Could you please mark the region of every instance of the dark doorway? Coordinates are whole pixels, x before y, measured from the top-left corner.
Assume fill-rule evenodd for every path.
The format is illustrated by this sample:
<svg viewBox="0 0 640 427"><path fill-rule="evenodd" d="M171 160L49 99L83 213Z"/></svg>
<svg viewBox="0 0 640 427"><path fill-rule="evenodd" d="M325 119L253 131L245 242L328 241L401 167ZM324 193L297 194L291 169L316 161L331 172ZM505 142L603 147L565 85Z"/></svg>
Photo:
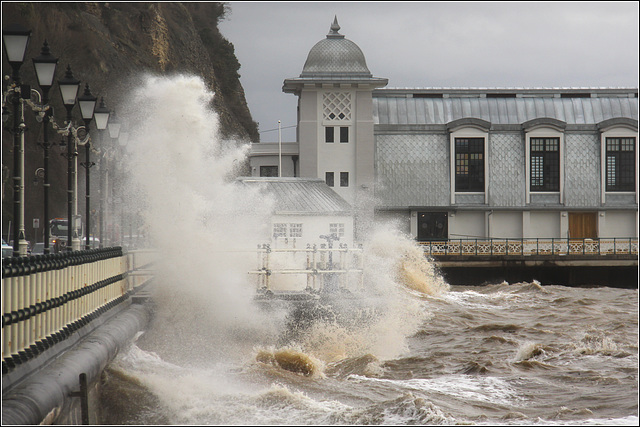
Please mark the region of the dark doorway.
<svg viewBox="0 0 640 427"><path fill-rule="evenodd" d="M418 229L417 236L417 240L421 241L436 240L448 240L448 216L447 212L419 212L417 225Z"/></svg>

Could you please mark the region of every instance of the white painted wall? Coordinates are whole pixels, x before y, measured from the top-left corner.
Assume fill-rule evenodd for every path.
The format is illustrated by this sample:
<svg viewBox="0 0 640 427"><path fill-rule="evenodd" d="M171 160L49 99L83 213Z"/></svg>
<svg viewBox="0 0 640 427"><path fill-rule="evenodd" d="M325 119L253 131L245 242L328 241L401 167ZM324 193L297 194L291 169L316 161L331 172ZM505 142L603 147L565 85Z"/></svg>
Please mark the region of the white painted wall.
<svg viewBox="0 0 640 427"><path fill-rule="evenodd" d="M324 179L326 172L334 172L334 183L333 190L349 203L353 204L355 197L354 186L356 182L355 170L356 134L354 122L356 111L356 104L355 91L338 88L329 85L319 92L316 100L317 104L316 109L318 113L317 119L320 124L317 128L317 133L316 137L318 158L318 178ZM352 120L325 120L323 116L323 110L324 94L333 92L346 93L350 95L351 102L348 107ZM334 143L325 142L325 128L329 126L335 128ZM340 143L340 127L349 127L349 143ZM349 184L346 188L340 186L340 172L347 172L349 176Z"/></svg>
<svg viewBox="0 0 640 427"><path fill-rule="evenodd" d="M317 110L318 106L318 93L314 84L311 87L303 89L300 94L298 105L299 106L298 137L300 160L300 177L315 178L319 178L324 179L324 171L321 177L318 168L318 154L317 150L318 146L317 140L318 130L318 114Z"/></svg>
<svg viewBox="0 0 640 427"><path fill-rule="evenodd" d="M338 242L334 242L334 246L345 243L352 248L354 241L354 222L353 217L332 215L323 216L307 215L273 215L271 221L271 243L273 248L305 248L307 244L314 244L319 245L328 242L318 236L323 235L328 235L330 232L330 224L335 223L344 223L344 235ZM295 224L299 223L303 224L302 237L298 238L273 238L273 224L277 223Z"/></svg>
<svg viewBox="0 0 640 427"><path fill-rule="evenodd" d="M448 226L449 232L450 239L472 239L485 237L485 216L484 212L477 212L457 211L459 212L449 214L449 222Z"/></svg>
<svg viewBox="0 0 640 427"><path fill-rule="evenodd" d="M561 238L560 221L560 212L540 212L534 211L529 213L529 227L525 230L523 238Z"/></svg>
<svg viewBox="0 0 640 427"><path fill-rule="evenodd" d="M523 232L522 212L510 212L494 211L489 217L489 237L494 238L522 238Z"/></svg>
<svg viewBox="0 0 640 427"><path fill-rule="evenodd" d="M604 238L620 238L637 237L637 213L634 211L609 211L605 212L601 212L598 219L599 231L599 237Z"/></svg>

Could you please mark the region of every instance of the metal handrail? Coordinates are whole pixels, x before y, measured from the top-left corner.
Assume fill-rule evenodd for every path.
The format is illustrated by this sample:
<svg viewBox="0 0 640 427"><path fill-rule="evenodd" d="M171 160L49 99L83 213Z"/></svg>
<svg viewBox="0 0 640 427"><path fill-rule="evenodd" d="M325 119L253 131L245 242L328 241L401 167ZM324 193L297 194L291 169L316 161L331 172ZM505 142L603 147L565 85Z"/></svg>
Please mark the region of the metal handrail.
<svg viewBox="0 0 640 427"><path fill-rule="evenodd" d="M562 238L539 238L527 239L523 238L511 239L498 239L494 238L480 239L455 239L432 241L422 241L417 243L424 247L425 253L432 256L453 255L458 256L496 256L500 255L509 256L526 256L537 255L544 256L569 255L598 256L613 255L638 255L638 238L624 238L568 239Z"/></svg>
<svg viewBox="0 0 640 427"><path fill-rule="evenodd" d="M318 292L325 286L328 281L337 280L341 288L346 290L348 286L348 276L355 275L359 278L356 282L358 287L362 289L363 266L362 247L350 247L346 245L339 245L335 247L328 247L323 244L319 246L315 245L309 245L305 248L272 248L268 243L257 247L258 263L256 268L247 273L256 276L256 290L261 291L271 291L275 275L306 275L307 290ZM298 262L294 261L297 254L302 254L304 259L298 258Z"/></svg>

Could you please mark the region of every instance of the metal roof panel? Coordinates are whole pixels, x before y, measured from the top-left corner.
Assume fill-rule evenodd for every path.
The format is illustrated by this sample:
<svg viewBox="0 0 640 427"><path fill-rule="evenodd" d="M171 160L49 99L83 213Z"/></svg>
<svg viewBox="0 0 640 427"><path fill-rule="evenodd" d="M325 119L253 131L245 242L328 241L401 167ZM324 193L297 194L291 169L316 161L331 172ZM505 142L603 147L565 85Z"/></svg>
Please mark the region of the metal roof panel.
<svg viewBox="0 0 640 427"><path fill-rule="evenodd" d="M591 89L593 93L587 98L583 92L569 92L565 98L553 93L548 89L538 91L522 89L512 97L494 96L487 97L477 90L466 93L462 90L446 93L442 98L430 96L424 97L413 97L408 89L404 97L396 91L382 89L374 91L375 124L445 124L458 119L469 117L479 118L494 124L519 124L538 118L553 118L570 124L581 125L595 124L611 118L622 117L638 120L638 105L637 90L611 90L599 93L605 89Z"/></svg>
<svg viewBox="0 0 640 427"><path fill-rule="evenodd" d="M236 180L241 184L259 186L264 193L273 195L275 203L274 209L277 213L296 214L317 214L350 215L351 211L351 206L321 179L281 177L274 178L270 177L243 177Z"/></svg>

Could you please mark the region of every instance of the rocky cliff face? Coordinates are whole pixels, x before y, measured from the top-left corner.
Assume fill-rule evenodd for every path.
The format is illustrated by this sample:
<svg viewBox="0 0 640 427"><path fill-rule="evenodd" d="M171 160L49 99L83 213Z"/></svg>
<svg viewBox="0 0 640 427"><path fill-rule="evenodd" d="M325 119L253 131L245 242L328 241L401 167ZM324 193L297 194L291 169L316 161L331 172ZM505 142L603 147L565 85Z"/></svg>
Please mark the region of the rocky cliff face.
<svg viewBox="0 0 640 427"><path fill-rule="evenodd" d="M214 93L213 108L219 113L222 136L232 139L257 142L259 138L257 124L252 120L239 79L238 71L240 66L234 54L233 45L222 36L217 28L218 21L223 19L227 6L221 3L178 3L174 2L142 3L117 2L111 3L61 3L49 2L27 3L5 3L1 4L3 25L18 23L33 31L21 72L23 83L37 87L31 59L39 55L44 41L48 42L52 54L59 58L56 80L63 77L66 66L70 65L75 77L82 81L81 93L85 83L89 83L93 95L104 97L107 107L115 108L130 94L140 72L149 71L163 74L176 73L188 73L200 76ZM28 130L25 135L25 224L29 235L30 218L41 216L35 212L40 209L42 193L33 187L34 172L42 163L42 149L37 146L41 125L33 120L33 114L25 113ZM55 148L51 155L51 191L52 217L64 211L66 194L66 160L55 153ZM7 221L11 219L11 194L12 142L11 133L3 130L3 236L6 237ZM51 91L50 96L59 124L64 121L63 107L56 84ZM10 75L10 69L3 56L3 75ZM75 107L74 113L79 119L79 110Z"/></svg>
<svg viewBox="0 0 640 427"><path fill-rule="evenodd" d="M47 40L53 54L60 58L58 74L61 78L67 64L71 65L74 75L84 82L89 82L93 93L103 95L110 105L116 105L128 94L127 85L136 84L131 78L144 69L161 73L186 72L201 76L216 93L214 104L221 118L222 129L226 136L233 136L258 141L257 124L252 121L239 80L238 72L240 65L235 57L232 44L219 33L216 23L224 17L225 7L223 3L130 3L126 2L106 3L3 3L3 25L18 22L33 31L27 55L27 61L39 54L43 41ZM34 80L31 64L25 63L21 72L26 83Z"/></svg>

